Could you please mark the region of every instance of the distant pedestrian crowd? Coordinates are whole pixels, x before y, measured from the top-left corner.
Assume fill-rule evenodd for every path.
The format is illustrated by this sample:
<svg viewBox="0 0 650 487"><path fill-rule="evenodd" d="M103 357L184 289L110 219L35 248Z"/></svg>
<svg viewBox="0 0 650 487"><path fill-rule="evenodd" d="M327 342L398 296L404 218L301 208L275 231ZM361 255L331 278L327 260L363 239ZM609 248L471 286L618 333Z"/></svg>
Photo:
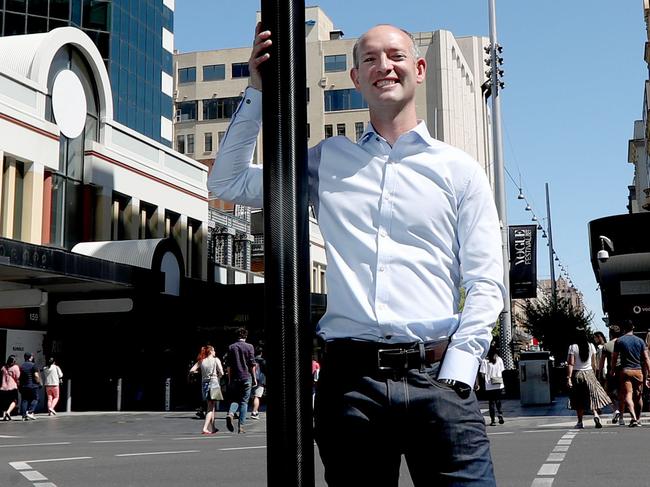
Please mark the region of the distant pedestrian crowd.
<svg viewBox="0 0 650 487"><path fill-rule="evenodd" d="M0 407L2 411L2 421L10 421L15 412L21 414L23 421L35 420L41 392L44 388L47 411L49 416L56 415L56 407L59 401L60 393L60 386L63 380L63 372L51 356L47 361L47 365L40 369L35 363L34 356L31 352L26 352L23 357L24 361L20 365L15 355L9 355L0 371L1 378L0 391Z"/></svg>

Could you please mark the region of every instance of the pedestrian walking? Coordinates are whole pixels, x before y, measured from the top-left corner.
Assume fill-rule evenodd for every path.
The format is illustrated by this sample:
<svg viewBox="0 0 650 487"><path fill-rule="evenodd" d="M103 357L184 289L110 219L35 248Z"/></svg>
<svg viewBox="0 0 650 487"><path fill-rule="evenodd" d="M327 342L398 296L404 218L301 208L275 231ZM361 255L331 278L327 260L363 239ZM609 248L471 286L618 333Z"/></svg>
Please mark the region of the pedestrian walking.
<svg viewBox="0 0 650 487"><path fill-rule="evenodd" d="M415 94L424 81L427 65L410 33L391 25L379 25L364 33L354 45L351 79L369 107L370 123L356 144L344 136L327 138L308 151L309 195L324 238L327 257L328 306L317 331L323 351L315 408L315 435L329 487L347 485L398 485L401 456L405 455L414 485L496 485L484 420L472 389L480 363L492 340L491 331L504 303L502 245L499 221L487 175L476 161L461 151L431 137L425 123L417 118ZM262 81L259 66L269 59L272 34L258 26L249 63L250 83L224 137L207 181L211 193L222 199L261 208L263 201L262 167L251 160L261 123ZM467 290L463 313L458 313L461 286Z"/></svg>
<svg viewBox="0 0 650 487"><path fill-rule="evenodd" d="M216 356L215 349L210 344L202 347L197 357L197 360L190 370L190 374L201 373L202 398L207 404L205 418L202 430L202 435L210 435L215 433L219 430L214 426L215 412L218 401L223 399L220 386L220 379L224 374L223 368L221 362Z"/></svg>
<svg viewBox="0 0 650 487"><path fill-rule="evenodd" d="M503 378L504 365L502 359L498 355L496 346L493 344L489 350L486 358L481 361L480 372L483 376L484 380L486 396L488 399L488 406L489 414L491 419L490 426L496 426L496 417L498 420L499 424L504 424L504 419L502 411L502 404L501 399L505 390Z"/></svg>
<svg viewBox="0 0 650 487"><path fill-rule="evenodd" d="M626 406L631 416L630 427L636 427L641 426L641 413L643 406L642 392L644 385L650 388L650 358L646 344L642 339L634 335L634 325L632 321L624 320L621 327L623 335L615 342L613 357L614 363L620 356L619 387L619 395L620 403L619 407L622 413ZM623 414L622 414L618 425L625 425Z"/></svg>
<svg viewBox="0 0 650 487"><path fill-rule="evenodd" d="M47 364L43 369L43 378L47 400L48 416L56 415L56 405L58 404L60 393L60 385L63 381L63 374L61 369L55 362L55 358L51 357L48 360Z"/></svg>
<svg viewBox="0 0 650 487"><path fill-rule="evenodd" d="M585 329L575 331L575 343L569 346L567 361L567 384L570 390L570 399L571 409L576 410L577 418L576 429L584 429L583 417L586 410L591 410L594 416L595 427L599 429L603 427L599 414L599 409L611 403L606 393L597 380L594 371L596 367L596 351L594 345L589 340Z"/></svg>
<svg viewBox="0 0 650 487"><path fill-rule="evenodd" d="M255 370L257 386L252 389L252 404L251 419L255 420L259 420L259 411L262 398L264 396L266 384L266 361L263 355L263 348L259 345L256 350L255 359L256 365Z"/></svg>
<svg viewBox="0 0 650 487"><path fill-rule="evenodd" d="M256 365L254 355L254 347L246 341L249 332L244 328L239 328L237 332L238 340L229 346L227 357L227 368L228 386L230 405L226 418L226 424L229 431L234 432L234 416L238 411L238 433L246 433L244 428L252 387L257 387L257 382L255 376Z"/></svg>
<svg viewBox="0 0 650 487"><path fill-rule="evenodd" d="M604 344L601 359L599 363L599 369L601 372L601 376L605 377L605 389L612 403L613 414L611 420L611 424L617 424L621 416L621 412L619 408L620 401L619 396L619 377L618 373L620 365L620 357L618 357L616 363L612 361L615 343L620 334L620 329L618 325L609 325L609 340Z"/></svg>
<svg viewBox="0 0 650 487"><path fill-rule="evenodd" d="M320 376L320 365L318 361L314 358L312 358L312 410L315 405L315 397L316 397L318 381Z"/></svg>
<svg viewBox="0 0 650 487"><path fill-rule="evenodd" d="M600 365L603 360L605 350L604 346L607 341L604 334L600 331L596 331L593 335L593 339L596 352L595 357L595 362L596 366L595 373L598 380L601 385L605 389L607 369L602 369Z"/></svg>
<svg viewBox="0 0 650 487"><path fill-rule="evenodd" d="M12 419L11 414L16 407L18 402L18 386L20 374L20 369L17 363L14 355L9 355L4 365L0 370L1 375L0 394L0 405L3 409L2 418L3 421L9 421Z"/></svg>
<svg viewBox="0 0 650 487"><path fill-rule="evenodd" d="M35 410L38 403L38 391L42 384L42 380L37 367L34 362L34 355L27 351L24 355L24 362L20 367L20 384L21 406L21 412L23 421L31 420L35 420Z"/></svg>

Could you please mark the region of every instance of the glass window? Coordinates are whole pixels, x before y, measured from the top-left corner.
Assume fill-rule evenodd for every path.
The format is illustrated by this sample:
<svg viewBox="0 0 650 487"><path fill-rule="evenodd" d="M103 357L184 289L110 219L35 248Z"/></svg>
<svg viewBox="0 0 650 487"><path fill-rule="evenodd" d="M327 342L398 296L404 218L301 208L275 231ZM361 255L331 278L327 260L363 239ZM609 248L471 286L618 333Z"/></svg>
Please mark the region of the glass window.
<svg viewBox="0 0 650 487"><path fill-rule="evenodd" d="M71 21L75 26L80 27L82 26L82 0L73 0L72 2L71 17ZM30 0L30 6L33 1L35 0Z"/></svg>
<svg viewBox="0 0 650 487"><path fill-rule="evenodd" d="M55 19L50 17L49 22L49 29L50 31L60 27L65 27L69 26L68 20L63 20Z"/></svg>
<svg viewBox="0 0 650 487"><path fill-rule="evenodd" d="M324 56L324 72L335 72L346 71L346 54L341 54L339 55L334 55Z"/></svg>
<svg viewBox="0 0 650 487"><path fill-rule="evenodd" d="M177 113L179 114L179 118L177 121L183 122L185 121L196 120L197 102L195 101L190 101L186 102L181 102L177 104Z"/></svg>
<svg viewBox="0 0 650 487"><path fill-rule="evenodd" d="M48 14L48 0L29 0L28 11L29 14L47 16ZM10 1L6 4L9 5Z"/></svg>
<svg viewBox="0 0 650 487"><path fill-rule="evenodd" d="M213 150L212 145L212 133L209 132L204 134L204 152L210 152Z"/></svg>
<svg viewBox="0 0 650 487"><path fill-rule="evenodd" d="M346 127L344 123L341 123L337 124L337 135L341 136L345 136L346 134Z"/></svg>
<svg viewBox="0 0 650 487"><path fill-rule="evenodd" d="M26 33L25 28L26 16L23 14L16 14L7 12L5 15L5 21L4 34L5 36L16 35L21 35Z"/></svg>
<svg viewBox="0 0 650 487"><path fill-rule="evenodd" d="M6 3L5 8L10 11L24 13L26 12L26 0L6 0Z"/></svg>
<svg viewBox="0 0 650 487"><path fill-rule="evenodd" d="M225 135L225 131L219 131L218 134L218 141L219 147L221 147L222 141Z"/></svg>
<svg viewBox="0 0 650 487"><path fill-rule="evenodd" d="M178 82L181 83L196 82L196 67L189 67L187 68L178 68Z"/></svg>
<svg viewBox="0 0 650 487"><path fill-rule="evenodd" d="M330 124L328 124L324 126L324 128L325 138L329 138L333 136L333 126Z"/></svg>
<svg viewBox="0 0 650 487"><path fill-rule="evenodd" d="M362 137L365 130L364 129L364 123L362 122L355 122L355 140L357 141Z"/></svg>
<svg viewBox="0 0 650 487"><path fill-rule="evenodd" d="M86 28L105 31L108 31L110 14L109 15L110 3L104 0L84 0L82 26Z"/></svg>
<svg viewBox="0 0 650 487"><path fill-rule="evenodd" d="M180 153L184 154L185 152L185 136L183 135L177 135L176 142L176 150Z"/></svg>
<svg viewBox="0 0 650 487"><path fill-rule="evenodd" d="M203 66L203 81L225 80L225 64L217 64L215 65L209 65Z"/></svg>
<svg viewBox="0 0 650 487"><path fill-rule="evenodd" d="M65 20L70 20L70 4L69 0L50 0L50 7L49 16L55 18Z"/></svg>
<svg viewBox="0 0 650 487"><path fill-rule="evenodd" d="M307 123L306 130L306 136L309 140L310 136L310 125L311 124Z"/></svg>
<svg viewBox="0 0 650 487"><path fill-rule="evenodd" d="M354 89L341 89L339 90L328 90L324 92L324 96L325 110L326 112L346 110L365 109L369 107L360 93Z"/></svg>
<svg viewBox="0 0 650 487"><path fill-rule="evenodd" d="M48 32L47 25L47 18L43 17L38 17L29 15L27 18L27 30L30 34Z"/></svg>
<svg viewBox="0 0 650 487"><path fill-rule="evenodd" d="M249 77L250 75L249 71L249 67L247 63L233 63L232 66L232 78L236 78Z"/></svg>
<svg viewBox="0 0 650 487"><path fill-rule="evenodd" d="M203 120L226 119L230 119L238 107L241 97L230 97L226 98L207 99L203 100Z"/></svg>
<svg viewBox="0 0 650 487"><path fill-rule="evenodd" d="M187 149L187 153L192 154L194 153L194 134L188 134L187 137L187 143L186 147Z"/></svg>

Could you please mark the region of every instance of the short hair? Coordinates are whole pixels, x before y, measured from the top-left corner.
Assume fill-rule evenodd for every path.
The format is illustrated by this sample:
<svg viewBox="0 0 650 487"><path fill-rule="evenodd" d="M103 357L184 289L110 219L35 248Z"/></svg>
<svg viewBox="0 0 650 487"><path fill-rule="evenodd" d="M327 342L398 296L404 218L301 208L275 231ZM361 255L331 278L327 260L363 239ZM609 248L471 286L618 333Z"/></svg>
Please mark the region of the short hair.
<svg viewBox="0 0 650 487"><path fill-rule="evenodd" d="M24 355L24 360L27 361L31 359L33 355L29 352L25 352Z"/></svg>
<svg viewBox="0 0 650 487"><path fill-rule="evenodd" d="M411 51L415 59L417 59L421 57L420 51L418 46L413 35L408 31L402 28L395 26L391 24L379 24L374 27L381 26L389 26L399 30L408 36L411 41L412 46ZM358 52L360 43L366 34L367 32L359 37L356 41L353 47L353 64L354 68L359 68L359 52Z"/></svg>
<svg viewBox="0 0 650 487"><path fill-rule="evenodd" d="M241 339L246 339L248 336L248 331L246 328L242 327L239 327L237 331L237 336Z"/></svg>
<svg viewBox="0 0 650 487"><path fill-rule="evenodd" d="M627 333L633 330L634 328L634 324L632 320L623 320L621 323L621 328L623 333Z"/></svg>

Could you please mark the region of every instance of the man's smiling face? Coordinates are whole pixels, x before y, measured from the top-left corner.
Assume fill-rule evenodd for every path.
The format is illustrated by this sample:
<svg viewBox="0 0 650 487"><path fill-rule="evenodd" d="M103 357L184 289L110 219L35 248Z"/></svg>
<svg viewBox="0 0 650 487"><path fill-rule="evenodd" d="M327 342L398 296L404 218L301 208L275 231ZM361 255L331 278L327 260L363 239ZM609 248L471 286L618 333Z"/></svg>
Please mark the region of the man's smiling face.
<svg viewBox="0 0 650 487"><path fill-rule="evenodd" d="M385 107L401 107L415 100L415 88L424 81L426 66L424 59L415 57L414 47L411 38L404 32L392 26L380 25L371 29L363 35L359 42L357 54L358 65L351 69L350 76L356 87L364 97L371 109Z"/></svg>

